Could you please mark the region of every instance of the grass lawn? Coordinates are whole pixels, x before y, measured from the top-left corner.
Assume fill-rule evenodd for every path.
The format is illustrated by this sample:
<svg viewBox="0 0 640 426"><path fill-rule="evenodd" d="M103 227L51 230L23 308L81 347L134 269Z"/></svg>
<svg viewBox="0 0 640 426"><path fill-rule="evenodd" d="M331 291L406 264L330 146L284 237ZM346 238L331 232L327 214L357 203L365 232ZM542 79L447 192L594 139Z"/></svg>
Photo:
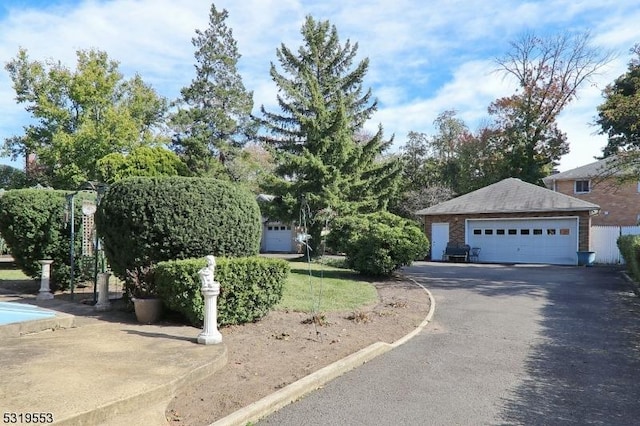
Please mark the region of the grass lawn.
<svg viewBox="0 0 640 426"><path fill-rule="evenodd" d="M21 280L32 280L31 277L25 275L22 271L18 269L8 268L0 268L0 280L10 281Z"/></svg>
<svg viewBox="0 0 640 426"><path fill-rule="evenodd" d="M309 263L298 260L290 260L291 272L285 285L281 302L275 308L279 310L288 310L304 312L324 312L354 310L366 305L374 303L378 300L377 292L374 286L359 274L351 270L315 263Z"/></svg>

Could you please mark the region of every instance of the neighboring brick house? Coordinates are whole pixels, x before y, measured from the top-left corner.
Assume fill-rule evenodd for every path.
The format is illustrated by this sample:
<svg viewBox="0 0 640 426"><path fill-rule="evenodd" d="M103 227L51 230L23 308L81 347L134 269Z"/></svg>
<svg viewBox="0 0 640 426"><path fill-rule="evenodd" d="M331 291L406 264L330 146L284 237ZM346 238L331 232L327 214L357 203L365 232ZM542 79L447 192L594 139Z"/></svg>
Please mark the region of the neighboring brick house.
<svg viewBox="0 0 640 426"><path fill-rule="evenodd" d="M574 265L578 262L577 251L589 251L591 217L598 212L598 205L556 192L513 178L509 178L475 191L417 212L422 218L425 232L431 243L431 260L440 260L448 242L466 244L480 249L479 260L483 262L518 263L544 263Z"/></svg>
<svg viewBox="0 0 640 426"><path fill-rule="evenodd" d="M592 225L633 226L640 222L640 183L636 180L622 179L625 175L615 167L615 157L611 157L570 170L545 177L543 181L546 187L554 191L580 199L600 206L600 212L592 218Z"/></svg>

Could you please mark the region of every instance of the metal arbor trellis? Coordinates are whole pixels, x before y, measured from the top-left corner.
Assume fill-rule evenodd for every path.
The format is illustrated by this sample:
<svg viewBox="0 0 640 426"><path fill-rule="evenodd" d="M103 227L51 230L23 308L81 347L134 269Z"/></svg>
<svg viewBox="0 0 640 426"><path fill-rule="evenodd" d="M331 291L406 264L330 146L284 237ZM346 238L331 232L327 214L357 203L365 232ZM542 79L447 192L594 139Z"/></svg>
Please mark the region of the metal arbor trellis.
<svg viewBox="0 0 640 426"><path fill-rule="evenodd" d="M312 238L309 232L309 222L322 219L320 213L331 212L329 208L323 210L318 213L317 217L313 217L305 195L302 194L299 221L301 232L297 234L296 241L305 247L306 258L308 269L309 295L310 294L312 322L314 325L316 336L322 339L321 334L317 328L320 318L320 308L323 294L324 284L324 268L320 267L320 284L317 297L316 299L312 279L313 275L311 265L311 248L308 241ZM322 252L319 256L324 256L324 244L321 243ZM326 223L326 219L322 234L321 238L325 235Z"/></svg>
<svg viewBox="0 0 640 426"><path fill-rule="evenodd" d="M88 181L83 184L79 190L66 195L65 218L65 224L70 223L70 247L69 251L70 257L70 286L71 298L74 299L75 283L75 241L76 237L75 228L75 196L81 191L92 191L96 193L96 200L94 204L88 200L83 200L82 211L85 216L93 217L108 186L99 182ZM92 228L93 252L94 261L93 286L93 304L97 302L98 261L100 256L100 248L99 239L95 227L95 219L91 224ZM103 265L103 273L104 271L104 263Z"/></svg>

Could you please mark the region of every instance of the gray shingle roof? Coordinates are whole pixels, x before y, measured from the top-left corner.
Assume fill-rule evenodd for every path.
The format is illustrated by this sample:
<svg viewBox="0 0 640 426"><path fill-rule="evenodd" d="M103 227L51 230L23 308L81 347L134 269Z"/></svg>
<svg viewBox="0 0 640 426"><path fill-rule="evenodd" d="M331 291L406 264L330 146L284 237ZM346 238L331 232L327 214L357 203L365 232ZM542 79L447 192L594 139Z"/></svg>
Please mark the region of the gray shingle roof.
<svg viewBox="0 0 640 426"><path fill-rule="evenodd" d="M622 176L624 173L621 167L616 165L617 156L613 156L598 161L563 172L551 175L543 178L543 182L548 187L552 187L553 181L564 180L589 179L610 176Z"/></svg>
<svg viewBox="0 0 640 426"><path fill-rule="evenodd" d="M464 214L503 213L515 213L569 211L583 211L598 210L600 206L591 203L513 178L509 178L453 199L416 212L417 215Z"/></svg>

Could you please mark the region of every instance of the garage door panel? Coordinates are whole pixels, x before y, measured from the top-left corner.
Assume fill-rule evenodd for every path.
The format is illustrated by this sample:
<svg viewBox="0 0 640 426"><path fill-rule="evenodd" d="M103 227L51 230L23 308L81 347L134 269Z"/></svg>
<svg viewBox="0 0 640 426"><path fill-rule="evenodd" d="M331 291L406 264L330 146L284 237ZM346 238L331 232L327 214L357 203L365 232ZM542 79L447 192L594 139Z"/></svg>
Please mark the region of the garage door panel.
<svg viewBox="0 0 640 426"><path fill-rule="evenodd" d="M281 224L269 224L264 231L264 235L265 245L264 250L268 252L290 252L292 248L292 232L290 226Z"/></svg>
<svg viewBox="0 0 640 426"><path fill-rule="evenodd" d="M576 254L578 243L577 226L577 218L553 218L537 219L533 218L512 220L506 219L484 220L467 220L467 240L470 246L481 248L480 259L487 262L542 263L561 264L576 264Z"/></svg>

